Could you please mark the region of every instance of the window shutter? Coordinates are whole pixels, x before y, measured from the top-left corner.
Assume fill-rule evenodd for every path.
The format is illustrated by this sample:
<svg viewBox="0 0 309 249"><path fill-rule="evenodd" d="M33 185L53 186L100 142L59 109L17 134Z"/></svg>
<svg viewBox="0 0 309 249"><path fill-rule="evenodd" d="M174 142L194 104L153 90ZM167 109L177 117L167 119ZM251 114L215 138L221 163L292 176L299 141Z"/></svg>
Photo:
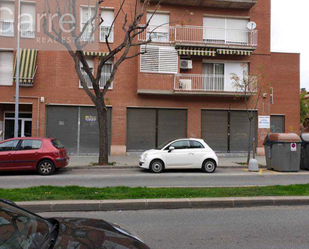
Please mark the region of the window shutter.
<svg viewBox="0 0 309 249"><path fill-rule="evenodd" d="M161 14L156 13L156 14L151 13L147 13L147 20L148 22L151 17L151 20L149 24L151 31L154 27L155 28L155 32L169 33L169 14ZM161 27L158 27L159 26Z"/></svg>
<svg viewBox="0 0 309 249"><path fill-rule="evenodd" d="M35 7L36 7L35 4L29 3L25 3L24 1L21 5L21 15L22 13L21 20L23 21L27 21L25 22L33 21L34 23L35 19L35 10L36 12ZM30 17L31 15L31 19L30 21Z"/></svg>
<svg viewBox="0 0 309 249"><path fill-rule="evenodd" d="M0 81L0 85L5 85L7 86L12 85L13 79L13 52L0 52L0 76L1 74Z"/></svg>
<svg viewBox="0 0 309 249"><path fill-rule="evenodd" d="M14 21L14 15L15 9L14 2L0 2L0 8L4 9L2 10L4 11L0 11L0 19L7 21L10 20ZM4 8L7 8L11 10L13 12L11 13Z"/></svg>
<svg viewBox="0 0 309 249"><path fill-rule="evenodd" d="M102 26L106 26L110 27L112 25L114 18L114 10L105 10L105 9L101 11L101 16L104 21L102 24Z"/></svg>
<svg viewBox="0 0 309 249"><path fill-rule="evenodd" d="M141 52L146 52L145 54L141 54L141 61L140 59L141 64L140 66L141 72L146 72L167 73L171 73L173 74L178 72L178 55L176 49L173 47L148 46L147 46L141 46Z"/></svg>

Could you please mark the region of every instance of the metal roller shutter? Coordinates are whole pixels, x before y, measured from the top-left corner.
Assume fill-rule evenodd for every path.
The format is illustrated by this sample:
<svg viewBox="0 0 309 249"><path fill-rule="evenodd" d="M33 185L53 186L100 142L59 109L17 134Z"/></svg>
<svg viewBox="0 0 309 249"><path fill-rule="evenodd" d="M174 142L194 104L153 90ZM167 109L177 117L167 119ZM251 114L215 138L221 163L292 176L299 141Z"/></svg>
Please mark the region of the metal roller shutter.
<svg viewBox="0 0 309 249"><path fill-rule="evenodd" d="M207 144L214 150L220 152L227 152L228 150L228 112L226 111L221 111L203 110L202 113L202 137Z"/></svg>
<svg viewBox="0 0 309 249"><path fill-rule="evenodd" d="M273 115L275 116L271 116L270 119L271 133L284 133L285 131L285 116Z"/></svg>
<svg viewBox="0 0 309 249"><path fill-rule="evenodd" d="M69 153L77 153L77 142L78 120L78 107L48 106L47 109L47 122L46 133L47 137L57 138L65 147Z"/></svg>
<svg viewBox="0 0 309 249"><path fill-rule="evenodd" d="M93 153L99 153L99 129L97 117L97 112L95 107L81 107L80 114L80 153L84 153L88 154ZM111 144L111 108L108 108L108 141L109 145ZM110 146L109 146L109 150L110 150Z"/></svg>
<svg viewBox="0 0 309 249"><path fill-rule="evenodd" d="M183 138L187 137L186 132L187 134L187 111L185 110L165 110L159 109L158 112L158 139L157 144L159 145L171 139L178 138Z"/></svg>
<svg viewBox="0 0 309 249"><path fill-rule="evenodd" d="M128 108L127 111L127 151L141 151L154 148L156 144L156 109L140 109Z"/></svg>
<svg viewBox="0 0 309 249"><path fill-rule="evenodd" d="M245 152L248 150L249 140L248 142L249 126L250 126L248 118L247 113L246 111L231 111L230 116L230 151L233 152ZM254 119L252 122L252 126L253 138L257 137L256 136L256 115Z"/></svg>

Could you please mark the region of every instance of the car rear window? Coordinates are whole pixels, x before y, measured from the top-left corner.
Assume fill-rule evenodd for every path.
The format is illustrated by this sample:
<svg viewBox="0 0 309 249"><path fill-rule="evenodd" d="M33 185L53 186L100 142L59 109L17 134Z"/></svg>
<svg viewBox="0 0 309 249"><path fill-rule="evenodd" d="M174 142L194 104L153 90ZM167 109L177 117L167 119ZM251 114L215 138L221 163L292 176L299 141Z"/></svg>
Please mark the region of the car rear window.
<svg viewBox="0 0 309 249"><path fill-rule="evenodd" d="M56 148L59 149L65 148L64 147L64 146L59 140L53 139L55 140L51 140L52 145Z"/></svg>
<svg viewBox="0 0 309 249"><path fill-rule="evenodd" d="M20 150L35 150L40 149L42 145L42 141L40 140L23 140L20 147Z"/></svg>

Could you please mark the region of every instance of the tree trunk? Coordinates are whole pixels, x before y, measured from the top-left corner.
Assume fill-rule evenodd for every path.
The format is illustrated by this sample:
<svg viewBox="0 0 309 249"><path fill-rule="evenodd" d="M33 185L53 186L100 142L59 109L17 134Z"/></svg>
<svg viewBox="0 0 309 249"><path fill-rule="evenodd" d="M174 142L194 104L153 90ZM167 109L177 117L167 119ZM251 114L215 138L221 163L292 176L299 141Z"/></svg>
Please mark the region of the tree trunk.
<svg viewBox="0 0 309 249"><path fill-rule="evenodd" d="M251 143L252 145L251 136L251 131L252 121L253 120L249 119L249 137L248 150L247 161L247 165L249 165L250 158L251 152Z"/></svg>
<svg viewBox="0 0 309 249"><path fill-rule="evenodd" d="M99 159L98 164L101 165L108 165L108 135L107 108L104 104L97 104L96 106L98 119L99 127Z"/></svg>

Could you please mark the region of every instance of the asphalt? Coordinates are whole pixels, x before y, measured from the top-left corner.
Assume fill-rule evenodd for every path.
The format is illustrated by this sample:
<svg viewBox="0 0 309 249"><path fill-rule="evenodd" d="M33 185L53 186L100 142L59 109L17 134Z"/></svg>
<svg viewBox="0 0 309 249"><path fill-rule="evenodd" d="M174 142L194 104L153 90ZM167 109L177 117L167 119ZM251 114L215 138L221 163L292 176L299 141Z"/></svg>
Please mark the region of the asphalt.
<svg viewBox="0 0 309 249"><path fill-rule="evenodd" d="M164 172L160 174L154 174L136 167L131 169L79 169L59 171L55 175L49 176L41 176L31 172L13 172L1 173L0 180L0 188L21 188L44 185L61 186L75 185L89 187L125 186L132 187L144 186L151 187L226 187L249 186L284 185L297 184L304 184L309 183L309 171L292 172L284 173L277 172L264 169L257 173L249 172L245 169L232 169L218 168L215 173L211 174L204 173L199 170L172 170Z"/></svg>
<svg viewBox="0 0 309 249"><path fill-rule="evenodd" d="M168 210L151 210L103 212L77 212L55 213L40 213L45 217L75 217L101 219L122 225L134 231L153 249L260 249L308 249L309 241L309 229L308 225L309 221L309 206L294 206L286 207L280 207L227 208L211 209L190 209Z"/></svg>

